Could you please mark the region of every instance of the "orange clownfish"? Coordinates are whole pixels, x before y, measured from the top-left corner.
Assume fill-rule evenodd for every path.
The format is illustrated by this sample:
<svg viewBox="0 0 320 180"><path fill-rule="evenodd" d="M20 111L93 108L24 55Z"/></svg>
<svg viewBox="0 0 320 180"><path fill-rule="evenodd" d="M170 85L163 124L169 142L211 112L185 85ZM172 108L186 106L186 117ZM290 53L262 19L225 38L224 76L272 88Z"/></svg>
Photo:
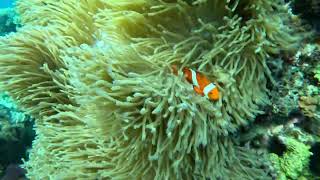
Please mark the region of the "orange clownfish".
<svg viewBox="0 0 320 180"><path fill-rule="evenodd" d="M187 81L193 85L193 88L196 93L206 97L210 100L211 100L215 101L219 99L219 91L215 83L209 81L207 77L200 73L189 68L184 67L183 70L184 77L185 77ZM176 65L172 66L173 73L177 75L178 73Z"/></svg>

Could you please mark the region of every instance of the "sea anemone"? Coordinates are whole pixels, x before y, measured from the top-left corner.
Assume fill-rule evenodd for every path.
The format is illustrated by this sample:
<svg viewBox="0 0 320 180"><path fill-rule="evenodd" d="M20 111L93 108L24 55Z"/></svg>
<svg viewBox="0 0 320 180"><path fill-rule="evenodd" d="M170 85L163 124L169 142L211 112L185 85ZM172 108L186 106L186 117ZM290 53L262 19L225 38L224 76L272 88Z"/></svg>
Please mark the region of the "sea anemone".
<svg viewBox="0 0 320 180"><path fill-rule="evenodd" d="M18 32L0 40L0 72L1 88L9 91L36 120L37 138L34 142L29 161L24 164L28 172L28 177L44 179L105 178L141 178L170 179L222 178L224 177L245 179L268 178L268 170L260 165L265 164L263 156L257 160L257 153L236 145L232 136L240 126L244 126L251 122L260 111L258 106L268 104L266 82L273 79L265 62L271 54L294 50L300 39L288 25L290 18L287 7L282 1L259 0L255 1L203 0L192 1L172 0L112 0L108 1L98 0L65 0L61 1L47 0L21 0L16 3L21 16L21 21L24 26ZM222 97L216 102L211 102L193 92L192 87L180 76L174 76L169 69L174 64L180 68L190 67L204 74L212 81L216 81Z"/></svg>

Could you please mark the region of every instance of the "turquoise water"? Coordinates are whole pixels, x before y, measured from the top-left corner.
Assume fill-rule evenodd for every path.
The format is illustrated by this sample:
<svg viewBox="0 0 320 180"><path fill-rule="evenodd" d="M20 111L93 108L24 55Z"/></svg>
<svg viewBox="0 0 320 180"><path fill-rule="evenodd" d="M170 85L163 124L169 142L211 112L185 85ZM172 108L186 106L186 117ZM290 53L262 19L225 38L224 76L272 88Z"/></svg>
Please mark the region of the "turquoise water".
<svg viewBox="0 0 320 180"><path fill-rule="evenodd" d="M12 7L12 3L13 5L14 0L1 0L0 4L0 8L3 8Z"/></svg>

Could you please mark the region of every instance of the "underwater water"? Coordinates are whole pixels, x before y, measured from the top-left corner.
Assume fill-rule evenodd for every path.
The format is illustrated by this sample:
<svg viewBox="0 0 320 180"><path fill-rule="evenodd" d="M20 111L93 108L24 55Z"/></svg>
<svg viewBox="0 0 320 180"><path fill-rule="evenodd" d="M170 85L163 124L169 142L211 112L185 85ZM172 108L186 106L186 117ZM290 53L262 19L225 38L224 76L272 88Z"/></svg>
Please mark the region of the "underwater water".
<svg viewBox="0 0 320 180"><path fill-rule="evenodd" d="M2 0L0 4L0 8L5 8L12 7L13 6L14 0Z"/></svg>

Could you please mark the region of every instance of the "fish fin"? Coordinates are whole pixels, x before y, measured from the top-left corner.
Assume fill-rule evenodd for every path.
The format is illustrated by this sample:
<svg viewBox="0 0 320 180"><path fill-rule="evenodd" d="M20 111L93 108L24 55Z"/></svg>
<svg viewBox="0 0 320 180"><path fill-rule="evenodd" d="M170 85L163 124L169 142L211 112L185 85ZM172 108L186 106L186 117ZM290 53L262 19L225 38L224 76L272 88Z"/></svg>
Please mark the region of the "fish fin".
<svg viewBox="0 0 320 180"><path fill-rule="evenodd" d="M201 94L202 96L203 93L199 87L195 86L193 86L194 91L198 94Z"/></svg>

